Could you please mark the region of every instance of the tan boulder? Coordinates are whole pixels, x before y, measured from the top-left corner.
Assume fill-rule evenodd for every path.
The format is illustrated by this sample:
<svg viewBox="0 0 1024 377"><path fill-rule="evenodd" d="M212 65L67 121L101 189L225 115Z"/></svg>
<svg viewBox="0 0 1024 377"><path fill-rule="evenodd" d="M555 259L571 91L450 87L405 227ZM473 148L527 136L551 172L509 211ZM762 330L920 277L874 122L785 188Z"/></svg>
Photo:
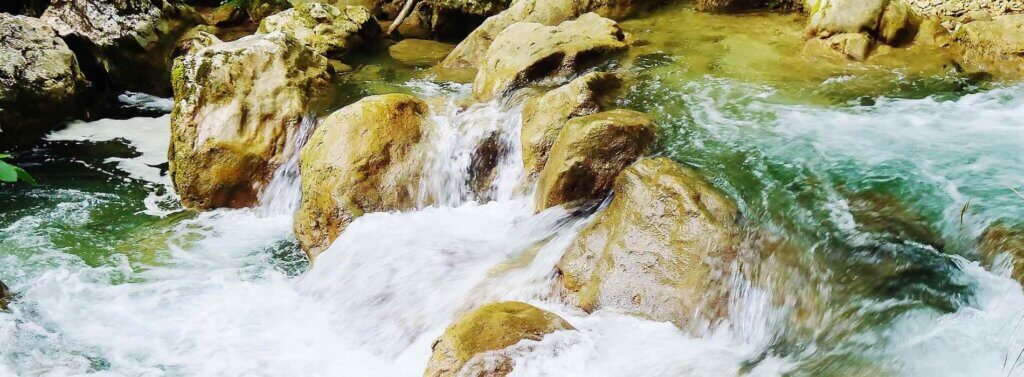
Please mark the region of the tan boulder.
<svg viewBox="0 0 1024 377"><path fill-rule="evenodd" d="M712 186L695 171L681 166L666 158L649 158L640 160L622 172L615 182L615 196L608 207L583 229L568 248L557 266L569 302L589 312L602 308L615 308L643 315L657 321L671 321L684 329L697 311L710 316L719 316L725 296L716 284L716 263L727 263L736 255L733 248L737 235L737 208L734 202Z"/></svg>
<svg viewBox="0 0 1024 377"><path fill-rule="evenodd" d="M433 353L423 376L428 377L479 376L504 376L510 372L510 360L503 360L497 363L486 363L477 356L492 351L499 351L524 340L541 340L545 335L562 330L575 330L570 324L557 315L524 303L510 301L484 305L464 315L455 321L433 345Z"/></svg>
<svg viewBox="0 0 1024 377"><path fill-rule="evenodd" d="M380 26L368 8L357 6L346 6L341 8L321 3L305 3L263 19L258 29L258 33L282 32L294 38L315 52L333 59L338 59L348 52L365 44L381 35Z"/></svg>
<svg viewBox="0 0 1024 377"><path fill-rule="evenodd" d="M511 25L499 34L489 49L474 81L473 89L474 95L478 100L486 101L535 81L569 77L599 59L628 48L623 32L615 22L593 13L587 13L572 21L567 21L555 26L524 22Z"/></svg>
<svg viewBox="0 0 1024 377"><path fill-rule="evenodd" d="M838 34L851 33L864 33L880 43L896 46L909 42L913 39L922 18L903 0L860 0L856 1L840 0L807 0L804 7L810 12L810 19L806 31L807 36L825 39Z"/></svg>
<svg viewBox="0 0 1024 377"><path fill-rule="evenodd" d="M521 144L525 171L530 177L538 174L546 162L548 153L566 122L575 117L593 114L601 110L601 105L607 95L621 86L621 81L615 74L602 72L593 72L582 76L563 86L550 91L541 96L532 98L526 102L522 111Z"/></svg>
<svg viewBox="0 0 1024 377"><path fill-rule="evenodd" d="M603 112L571 119L565 125L551 149L549 158L539 176L535 207L537 211L579 200L601 199L606 195L621 171L650 150L655 139L656 128L652 120L643 113L622 109Z"/></svg>
<svg viewBox="0 0 1024 377"><path fill-rule="evenodd" d="M236 41L211 45L177 60L172 77L175 99L171 122L170 174L183 204L191 208L245 207L255 203L258 193L285 158L293 153L294 136L302 119L308 112L311 98L330 81L330 70L327 60L281 32L246 37Z"/></svg>
<svg viewBox="0 0 1024 377"><path fill-rule="evenodd" d="M953 44L959 53L961 65L970 72L986 72L994 75L1013 79L1024 77L1024 14L1014 14L997 17L989 21L976 21L965 24L958 31L953 34Z"/></svg>
<svg viewBox="0 0 1024 377"><path fill-rule="evenodd" d="M809 56L818 55L827 55L834 54L855 61L866 61L874 45L874 41L871 37L864 33L842 33L830 37L826 39L812 39L807 42L804 47L804 54Z"/></svg>
<svg viewBox="0 0 1024 377"><path fill-rule="evenodd" d="M302 200L295 219L295 233L301 247L313 258L320 254L354 220L365 213L411 209L416 205L417 191L423 167L423 152L419 149L429 109L425 103L413 96L402 94L387 94L367 97L324 118L300 154Z"/></svg>
<svg viewBox="0 0 1024 377"><path fill-rule="evenodd" d="M1002 223L998 223L988 226L978 239L978 248L981 255L982 259L987 265L992 266L1000 256L1004 256L1009 258L1009 262L1012 269L1011 277L1019 282L1024 283L1024 227L1018 226L1012 226Z"/></svg>
<svg viewBox="0 0 1024 377"><path fill-rule="evenodd" d="M508 9L487 19L461 42L456 47L442 63L445 68L474 68L482 63L491 44L503 30L517 22L529 22L552 26L577 17L589 12L594 12L602 16L618 20L629 16L638 11L660 3L656 0L520 0L514 2Z"/></svg>

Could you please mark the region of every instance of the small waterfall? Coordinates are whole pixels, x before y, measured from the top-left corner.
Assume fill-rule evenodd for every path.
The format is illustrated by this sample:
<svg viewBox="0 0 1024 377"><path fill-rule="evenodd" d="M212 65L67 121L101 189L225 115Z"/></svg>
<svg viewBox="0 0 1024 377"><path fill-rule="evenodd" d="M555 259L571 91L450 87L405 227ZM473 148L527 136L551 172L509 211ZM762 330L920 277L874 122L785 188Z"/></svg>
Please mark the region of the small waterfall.
<svg viewBox="0 0 1024 377"><path fill-rule="evenodd" d="M266 187L261 191L257 211L260 216L290 215L297 209L301 199L299 164L300 151L309 139L318 124L318 118L311 115L303 118L295 136L294 145L285 163L278 167Z"/></svg>

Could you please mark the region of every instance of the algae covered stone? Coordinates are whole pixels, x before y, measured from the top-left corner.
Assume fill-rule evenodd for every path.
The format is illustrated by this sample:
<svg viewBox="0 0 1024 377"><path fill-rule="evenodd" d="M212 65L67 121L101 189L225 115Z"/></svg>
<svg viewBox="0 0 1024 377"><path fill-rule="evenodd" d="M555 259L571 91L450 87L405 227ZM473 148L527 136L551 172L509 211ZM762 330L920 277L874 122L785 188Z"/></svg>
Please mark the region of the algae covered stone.
<svg viewBox="0 0 1024 377"><path fill-rule="evenodd" d="M566 290L569 302L589 312L602 308L615 308L643 315L656 321L670 321L684 329L696 312L713 316L721 309L722 292L716 284L714 265L729 263L735 253L733 249L737 235L737 206L731 199L713 187L695 171L681 166L666 158L646 158L638 161L622 172L615 182L613 200L572 242L557 265L561 282Z"/></svg>
<svg viewBox="0 0 1024 377"><path fill-rule="evenodd" d="M319 54L336 59L378 37L381 33L380 26L368 8L357 6L346 6L339 8L331 5L319 3L305 3L262 20L258 32L265 33L279 31L289 35Z"/></svg>
<svg viewBox="0 0 1024 377"><path fill-rule="evenodd" d="M35 140L64 119L77 113L76 102L88 84L81 71L75 56L65 43L49 25L39 19L0 13L0 146L11 146Z"/></svg>
<svg viewBox="0 0 1024 377"><path fill-rule="evenodd" d="M110 82L118 90L139 91L157 95L170 95L169 73L172 65L172 53L178 39L198 22L198 18L189 7L171 2L144 0L60 0L51 2L41 18L52 26L65 40L72 41L71 46L84 66L95 67L95 74L103 76L99 83Z"/></svg>
<svg viewBox="0 0 1024 377"><path fill-rule="evenodd" d="M987 227L979 238L978 247L983 261L991 267L1001 258L1008 258L1007 263L1012 269L1010 276L1019 282L1024 282L1024 226L1014 226L1004 223L996 223Z"/></svg>
<svg viewBox="0 0 1024 377"><path fill-rule="evenodd" d="M469 375L478 376L502 376L508 374L509 364L489 365L485 363L473 363L473 358L486 352L502 350L523 340L541 340L545 335L562 330L575 330L570 324L557 315L521 302L509 301L484 305L458 318L433 345L433 353L424 376L429 377L444 377Z"/></svg>
<svg viewBox="0 0 1024 377"><path fill-rule="evenodd" d="M961 56L960 60L965 69L972 72L985 72L1002 77L1014 79L1024 77L1024 14L1015 14L997 17L988 21L976 21L965 24L958 31L953 34L953 42Z"/></svg>
<svg viewBox="0 0 1024 377"><path fill-rule="evenodd" d="M538 174L546 162L550 150L566 122L572 118L592 114L601 110L601 104L609 94L621 86L621 81L616 74L601 72L593 72L584 75L567 84L548 92L541 96L529 99L525 104L522 113L521 144L525 172L531 176Z"/></svg>
<svg viewBox="0 0 1024 377"><path fill-rule="evenodd" d="M623 32L615 22L593 13L587 13L575 20L564 22L556 26L547 26L537 23L522 22L508 26L492 43L474 81L473 90L475 97L480 100L489 100L534 81L569 77L602 58L628 49Z"/></svg>
<svg viewBox="0 0 1024 377"><path fill-rule="evenodd" d="M441 61L453 49L453 45L437 41L418 39L404 39L388 48L389 54L395 60L405 65L417 67L422 67L431 66Z"/></svg>
<svg viewBox="0 0 1024 377"><path fill-rule="evenodd" d="M300 154L302 200L295 219L295 233L301 247L313 258L329 246L348 224L365 213L409 209L416 205L416 194L423 166L422 153L419 147L428 113L427 105L415 97L403 94L387 94L367 97L324 118Z"/></svg>
<svg viewBox="0 0 1024 377"><path fill-rule="evenodd" d="M602 199L611 188L614 181L622 170L649 151L655 139L656 128L652 120L643 113L619 109L575 118L567 122L551 149L549 158L539 176L535 210L540 211L557 205L568 204L578 200Z"/></svg>
<svg viewBox="0 0 1024 377"><path fill-rule="evenodd" d="M244 207L254 204L260 190L269 180L273 172L294 150L294 139L302 119L308 113L311 100L330 80L330 69L327 60L282 33L248 36L236 41L216 44L201 49L178 60L173 77L175 100L171 121L170 174L183 204L191 208Z"/></svg>

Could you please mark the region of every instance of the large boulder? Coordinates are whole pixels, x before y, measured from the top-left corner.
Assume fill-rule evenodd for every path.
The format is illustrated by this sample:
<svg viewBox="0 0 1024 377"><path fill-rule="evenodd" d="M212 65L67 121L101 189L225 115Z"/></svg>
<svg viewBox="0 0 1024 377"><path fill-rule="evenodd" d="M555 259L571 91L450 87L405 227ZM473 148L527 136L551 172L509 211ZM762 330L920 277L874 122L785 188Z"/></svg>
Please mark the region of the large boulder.
<svg viewBox="0 0 1024 377"><path fill-rule="evenodd" d="M365 213L409 209L417 205L417 190L423 167L423 152L420 147L428 114L428 105L415 97L403 94L388 94L367 97L324 118L301 152L299 163L301 175L302 200L295 219L295 233L301 247L313 258L322 252L352 221Z"/></svg>
<svg viewBox="0 0 1024 377"><path fill-rule="evenodd" d="M483 62L491 44L503 30L517 22L529 22L552 26L577 17L586 13L591 12L617 20L632 15L637 11L658 3L658 0L517 0L508 9L487 19L461 42L456 47L442 63L445 68L475 68Z"/></svg>
<svg viewBox="0 0 1024 377"><path fill-rule="evenodd" d="M655 139L656 128L652 120L643 113L622 109L603 112L571 119L565 125L551 149L549 158L539 176L536 197L536 210L540 211L555 206L582 200L601 199L606 196L621 171L649 151Z"/></svg>
<svg viewBox="0 0 1024 377"><path fill-rule="evenodd" d="M174 67L173 78L175 102L171 120L170 173L183 204L192 208L245 207L254 204L259 192L286 157L294 152L294 137L314 95L330 81L330 67L326 59L281 32L252 36L203 48L178 60Z"/></svg>
<svg viewBox="0 0 1024 377"><path fill-rule="evenodd" d="M42 16L66 41L79 58L85 72L97 85L111 85L116 90L138 91L158 95L169 95L171 91L169 76L175 42L197 22L197 17L189 7L169 2L146 0L53 0Z"/></svg>
<svg viewBox="0 0 1024 377"><path fill-rule="evenodd" d="M76 103L81 93L88 85L80 69L75 56L65 43L49 25L39 19L0 13L0 146L7 147L31 141L40 136L67 117L77 114Z"/></svg>
<svg viewBox="0 0 1024 377"><path fill-rule="evenodd" d="M811 15L805 32L808 38L827 39L832 47L853 59L863 60L875 42L893 46L899 46L912 41L922 20L904 0L807 0L804 7Z"/></svg>
<svg viewBox="0 0 1024 377"><path fill-rule="evenodd" d="M997 17L988 21L976 21L965 24L958 31L953 34L953 42L960 54L961 65L971 72L985 72L1010 78L1019 78L1024 77L1024 14L1014 14Z"/></svg>
<svg viewBox="0 0 1024 377"><path fill-rule="evenodd" d="M545 335L558 331L574 329L570 324L556 314L548 312L525 303L510 301L487 304L467 313L455 321L433 345L433 353L424 376L430 377L479 376L504 376L510 372L510 360L501 360L496 363L489 363L480 357L489 352L502 350L524 340L541 340Z"/></svg>
<svg viewBox="0 0 1024 377"><path fill-rule="evenodd" d="M368 8L357 6L346 6L342 8L320 3L306 3L266 18L260 24L258 32L267 33L279 31L289 35L316 52L333 59L338 59L348 52L380 36L381 28Z"/></svg>
<svg viewBox="0 0 1024 377"><path fill-rule="evenodd" d="M978 241L978 249L981 255L982 259L987 265L991 266L1000 258L1008 258L1009 265L1012 269L1010 277L1024 284L1024 226L1013 226L1003 223L996 223L989 226L981 235Z"/></svg>
<svg viewBox="0 0 1024 377"><path fill-rule="evenodd" d="M723 293L716 284L717 263L727 264L735 255L734 246L737 236L737 206L733 201L712 186L695 171L681 166L666 158L640 159L621 173L614 184L614 199L572 242L556 266L568 301L588 312L603 308L615 308L639 314L658 321L670 321L684 329L697 312L713 317L721 314Z"/></svg>
<svg viewBox="0 0 1024 377"><path fill-rule="evenodd" d="M628 48L624 34L615 22L593 13L587 13L572 21L567 21L555 26L548 26L538 23L522 22L511 25L498 35L489 49L474 81L473 90L475 98L483 101L490 100L534 81L569 77L599 59Z"/></svg>
<svg viewBox="0 0 1024 377"><path fill-rule="evenodd" d="M573 118L592 114L601 110L602 103L610 93L621 86L621 81L615 74L602 72L593 72L584 75L563 86L548 92L542 96L530 98L525 104L522 113L521 141L524 169L528 176L534 176L540 172L547 160L548 153L566 122Z"/></svg>

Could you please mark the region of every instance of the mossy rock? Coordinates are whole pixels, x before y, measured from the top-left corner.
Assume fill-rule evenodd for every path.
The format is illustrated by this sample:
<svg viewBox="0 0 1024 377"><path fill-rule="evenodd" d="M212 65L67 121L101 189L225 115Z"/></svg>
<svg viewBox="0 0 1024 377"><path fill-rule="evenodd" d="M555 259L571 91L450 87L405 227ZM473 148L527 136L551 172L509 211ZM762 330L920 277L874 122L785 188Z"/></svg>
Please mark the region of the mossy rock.
<svg viewBox="0 0 1024 377"><path fill-rule="evenodd" d="M989 226L981 235L978 242L978 248L983 260L987 265L992 266L999 257L1008 257L1012 270L1011 277L1024 285L1024 226L1013 226L1002 223L996 223Z"/></svg>
<svg viewBox="0 0 1024 377"><path fill-rule="evenodd" d="M490 351L498 351L524 340L540 340L546 335L559 330L575 330L570 324L557 315L521 302L508 301L484 305L464 315L455 321L433 345L433 353L424 376L431 377L443 377L467 375L502 376L508 373L508 363L490 367L495 369L488 370L486 365L467 365L474 357Z"/></svg>
<svg viewBox="0 0 1024 377"><path fill-rule="evenodd" d="M991 74L997 77L1012 80L1024 78L1024 14L1014 14L994 18L988 21L976 21L965 24L953 34L953 43L959 53L961 65L970 72L983 72Z"/></svg>
<svg viewBox="0 0 1024 377"><path fill-rule="evenodd" d="M493 42L484 59L473 85L474 96L479 100L489 100L536 81L571 77L587 67L618 52L628 49L624 34L615 22L593 13L587 13L572 21L567 21L555 26L524 22L514 24L505 29Z"/></svg>
<svg viewBox="0 0 1024 377"><path fill-rule="evenodd" d="M410 95L400 94L388 94L367 97L324 118L301 152L300 161L302 200L295 218L295 234L302 248L313 259L331 244L352 221L366 213L410 209L417 204L417 191L423 166L423 151L419 150L429 109L424 102Z"/></svg>
<svg viewBox="0 0 1024 377"><path fill-rule="evenodd" d="M311 101L330 82L331 72L328 60L281 33L248 36L233 42L219 43L200 49L178 60L172 73L175 99L171 120L170 174L177 192L186 207L204 209L223 207L238 208L254 205L261 188L267 184L274 170L294 152L295 138L302 120L307 115Z"/></svg>
<svg viewBox="0 0 1024 377"><path fill-rule="evenodd" d="M643 113L622 109L603 112L571 119L565 125L551 149L550 155L539 177L536 198L536 210L540 211L554 206L568 204L582 200L600 200L606 196L619 173L637 159L647 154L655 141L656 128L652 120Z"/></svg>
<svg viewBox="0 0 1024 377"><path fill-rule="evenodd" d="M693 170L681 166L666 158L646 158L638 161L622 172L615 182L613 200L571 243L556 267L569 302L588 312L603 308L614 308L644 316L657 321L670 321L683 328L692 323L694 312L716 320L724 313L727 296L724 285L714 277L733 261L738 240L738 211L735 203Z"/></svg>
<svg viewBox="0 0 1024 377"><path fill-rule="evenodd" d="M531 98L525 103L522 113L521 145L525 172L531 177L539 174L547 160L548 153L566 123L573 118L596 113L602 109L602 103L608 100L608 96L621 86L621 81L616 74L601 72L593 72L582 76L565 85L550 91L541 96Z"/></svg>
<svg viewBox="0 0 1024 377"><path fill-rule="evenodd" d="M810 19L805 33L810 37L827 38L837 34L850 33L865 33L880 43L896 46L912 41L922 20L904 0L860 0L856 1L838 0L808 0L805 7L810 13Z"/></svg>

